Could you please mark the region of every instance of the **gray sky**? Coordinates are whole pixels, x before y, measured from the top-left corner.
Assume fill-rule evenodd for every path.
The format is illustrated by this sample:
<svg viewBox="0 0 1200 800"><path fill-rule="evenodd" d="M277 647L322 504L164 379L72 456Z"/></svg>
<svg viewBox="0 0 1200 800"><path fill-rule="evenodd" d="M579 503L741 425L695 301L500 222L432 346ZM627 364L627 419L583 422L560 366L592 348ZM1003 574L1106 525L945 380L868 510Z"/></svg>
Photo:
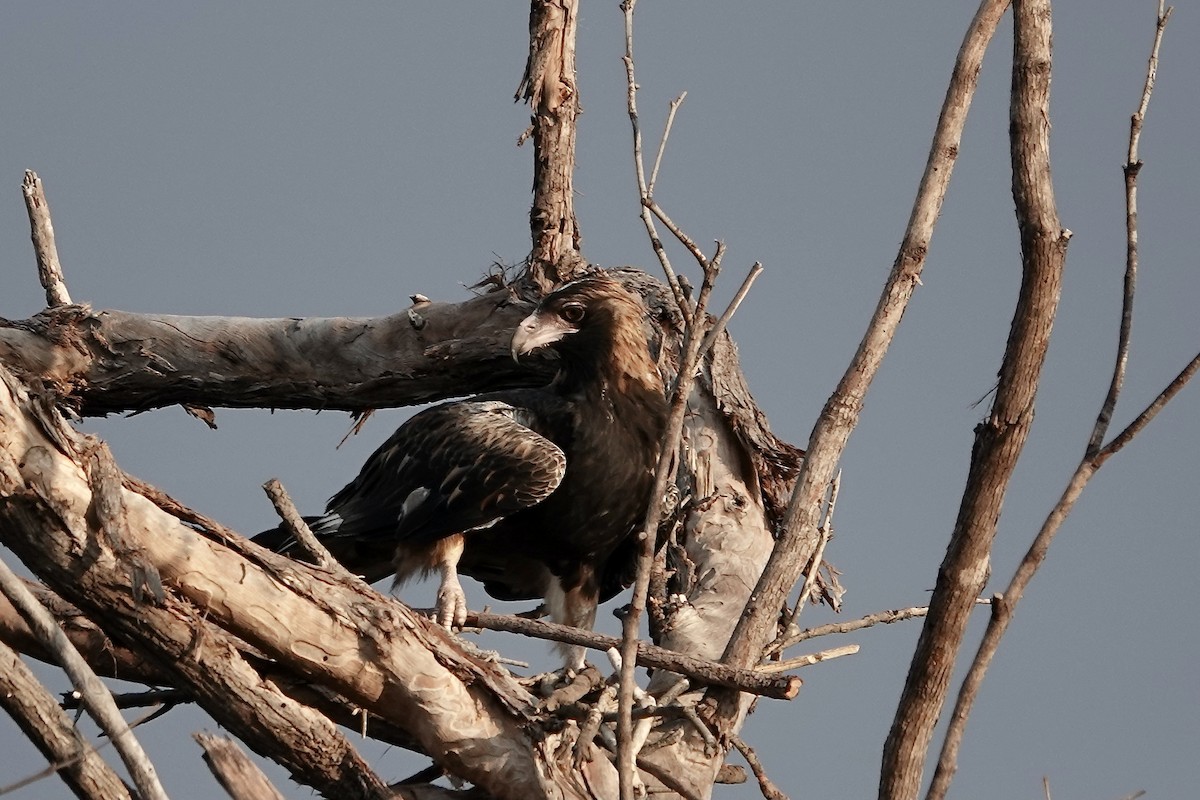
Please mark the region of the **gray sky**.
<svg viewBox="0 0 1200 800"><path fill-rule="evenodd" d="M528 112L512 102L527 50L525 3L193 4L42 3L6 7L0 31L0 246L5 266L0 316L26 318L42 306L19 187L23 168L36 168L46 183L71 296L103 309L252 316L385 314L407 305L409 293L458 300L494 259L513 264L527 254L530 150L514 148ZM669 99L686 89L657 197L697 241L727 241L725 298L756 259L768 269L732 324L752 390L779 434L800 445L863 332L904 228L950 69L974 4L942 2L701 4L647 0L639 9L637 55L644 125L654 138ZM1199 391L1194 385L1094 479L1027 595L979 699L961 756L956 797L1038 798L1046 774L1056 800L1118 798L1142 788L1154 799L1193 796L1200 779L1200 636L1191 607L1200 560ZM845 574L845 617L925 603L957 510L973 433L1000 361L1020 274L1006 143L1011 21L1006 20L987 60L927 269L848 449L831 559ZM990 591L1001 590L1080 456L1112 368L1124 257L1122 163L1153 30L1153 1L1094 0L1056 5L1052 150L1061 219L1075 234L1035 424L1001 518ZM238 529L254 532L274 523L259 484L278 475L304 509L318 509L407 411L382 413L353 443L333 449L349 425L344 414L218 412L216 432L169 408L134 418L85 422L108 439L122 466ZM1185 5L1170 24L1141 152L1141 263L1129 379L1115 425L1127 423L1197 350L1200 81L1200 19ZM792 797L861 798L875 793L880 752L919 629L911 622L819 644L861 643L860 655L805 670L805 688L793 703L762 701L743 732L775 780ZM580 28L581 129L576 180L586 256L600 265L653 264L635 204L617 4L585 2ZM173 711L144 735L173 798L208 798L218 793L187 733L214 724L193 711ZM0 785L40 769L40 759L7 719L0 719ZM401 778L423 765L399 750L368 749L384 778ZM66 797L62 784L43 780L15 798ZM750 785L718 790L722 798L758 797ZM272 773L290 798L310 794ZM523 641L496 639L510 653L530 649ZM814 608L810 625L833 616Z"/></svg>

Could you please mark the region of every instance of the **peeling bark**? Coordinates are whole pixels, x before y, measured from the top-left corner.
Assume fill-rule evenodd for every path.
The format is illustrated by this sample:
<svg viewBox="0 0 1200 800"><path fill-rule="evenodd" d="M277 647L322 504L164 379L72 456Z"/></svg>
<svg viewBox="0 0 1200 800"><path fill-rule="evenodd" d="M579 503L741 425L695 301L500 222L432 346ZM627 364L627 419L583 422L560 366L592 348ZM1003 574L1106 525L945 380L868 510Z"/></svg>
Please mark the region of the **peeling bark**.
<svg viewBox="0 0 1200 800"><path fill-rule="evenodd" d="M575 57L578 0L533 0L530 14L530 55L516 97L529 103L532 112L530 132L534 145L533 198L530 213L532 240L530 275L543 293L568 279L584 265L581 253L582 238L573 205L574 194L573 173L575 162L576 118L581 110L576 80Z"/></svg>
<svg viewBox="0 0 1200 800"><path fill-rule="evenodd" d="M155 408L178 403L199 406L297 408L356 410L427 402L470 391L483 391L544 382L551 371L514 363L506 342L513 328L528 311L526 305L510 291L494 291L460 303L418 302L405 311L383 318L265 319L138 314L76 306L52 308L24 321L0 320L0 360L26 381L37 381L85 416Z"/></svg>

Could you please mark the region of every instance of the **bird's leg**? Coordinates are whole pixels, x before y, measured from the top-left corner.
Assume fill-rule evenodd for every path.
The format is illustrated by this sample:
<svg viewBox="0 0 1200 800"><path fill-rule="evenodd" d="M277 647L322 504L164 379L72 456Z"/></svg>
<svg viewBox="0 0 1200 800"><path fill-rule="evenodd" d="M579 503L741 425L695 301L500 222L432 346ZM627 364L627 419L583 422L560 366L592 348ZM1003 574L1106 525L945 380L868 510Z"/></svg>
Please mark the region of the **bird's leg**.
<svg viewBox="0 0 1200 800"><path fill-rule="evenodd" d="M557 579L551 579L546 592L546 602L551 617L555 622L580 628L586 630L591 630L595 621L598 599L597 591L591 587L591 581L586 580L580 585L565 591ZM586 656L587 651L585 647L560 643L555 646L564 656L564 672L568 680L587 666Z"/></svg>
<svg viewBox="0 0 1200 800"><path fill-rule="evenodd" d="M460 534L455 534L442 539L435 545L433 559L440 574L440 582L436 599L436 622L448 628L460 628L465 624L467 611L466 598L458 579L457 566L464 549L464 537Z"/></svg>

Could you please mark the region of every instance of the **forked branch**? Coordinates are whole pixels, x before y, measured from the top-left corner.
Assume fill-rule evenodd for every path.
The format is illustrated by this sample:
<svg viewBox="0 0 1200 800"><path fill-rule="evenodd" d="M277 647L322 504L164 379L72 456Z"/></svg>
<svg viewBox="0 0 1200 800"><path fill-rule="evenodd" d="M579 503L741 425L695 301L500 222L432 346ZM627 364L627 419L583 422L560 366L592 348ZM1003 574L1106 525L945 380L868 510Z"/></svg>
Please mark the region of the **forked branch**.
<svg viewBox="0 0 1200 800"><path fill-rule="evenodd" d="M1190 379L1200 367L1199 353L1135 420L1106 445L1102 443L1123 384L1131 331L1134 294L1138 264L1137 249L1136 180L1141 164L1137 154L1137 146L1145 114L1153 88L1163 31L1172 11L1160 1L1154 39L1141 100L1132 118L1128 161L1124 167L1127 229L1126 264L1121 317L1113 376L1084 455L1058 501L1044 522L1003 593L995 597L988 626L958 693L955 707L945 734L937 768L926 796L928 800L940 800L945 797L957 768L958 751L976 698L987 671L1026 588L1044 560L1051 542L1094 473L1141 430Z"/></svg>

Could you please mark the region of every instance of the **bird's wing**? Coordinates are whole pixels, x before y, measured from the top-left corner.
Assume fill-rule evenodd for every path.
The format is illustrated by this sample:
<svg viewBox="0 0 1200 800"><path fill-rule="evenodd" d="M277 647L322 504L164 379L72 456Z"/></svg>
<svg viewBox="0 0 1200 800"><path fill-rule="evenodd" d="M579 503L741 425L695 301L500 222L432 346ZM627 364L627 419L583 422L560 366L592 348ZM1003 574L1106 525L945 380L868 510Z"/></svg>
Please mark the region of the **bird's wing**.
<svg viewBox="0 0 1200 800"><path fill-rule="evenodd" d="M326 517L338 517L335 536L411 542L415 544L485 527L506 516L539 503L556 490L566 470L566 456L557 445L528 426L537 422L533 411L498 400L472 400L445 404L422 411L399 428L366 462L358 477L329 500Z"/></svg>

